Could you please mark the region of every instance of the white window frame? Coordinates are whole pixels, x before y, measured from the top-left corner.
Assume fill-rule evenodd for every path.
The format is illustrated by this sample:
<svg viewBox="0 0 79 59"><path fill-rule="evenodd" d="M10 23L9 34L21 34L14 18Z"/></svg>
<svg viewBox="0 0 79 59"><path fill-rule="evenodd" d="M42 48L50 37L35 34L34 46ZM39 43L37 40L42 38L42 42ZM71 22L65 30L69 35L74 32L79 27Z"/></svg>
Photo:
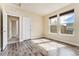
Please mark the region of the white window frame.
<svg viewBox="0 0 79 59"><path fill-rule="evenodd" d="M53 34L57 35L58 34L64 36L72 36L73 37L75 33L75 32L74 28L75 24L76 19L75 21L76 18L75 9L74 12L74 19L73 30L73 34L67 34L63 33L65 34L61 33L61 26L59 20L60 22L60 15L58 13L57 18L57 32L56 33L52 33L50 30L50 19L48 17L48 22L49 34Z"/></svg>
<svg viewBox="0 0 79 59"><path fill-rule="evenodd" d="M68 36L74 36L75 31L74 28L76 16L75 15L75 9L74 11L74 19L73 30L73 34L69 34L61 33L61 25L59 23L60 27L59 35ZM61 21L60 16L59 14L59 21Z"/></svg>
<svg viewBox="0 0 79 59"><path fill-rule="evenodd" d="M54 33L50 31L50 27L51 23L50 25L50 19L48 19L49 25L49 34L57 34L58 33L58 23L57 26L57 32L55 33ZM57 18L57 24L58 22L58 14L56 18Z"/></svg>

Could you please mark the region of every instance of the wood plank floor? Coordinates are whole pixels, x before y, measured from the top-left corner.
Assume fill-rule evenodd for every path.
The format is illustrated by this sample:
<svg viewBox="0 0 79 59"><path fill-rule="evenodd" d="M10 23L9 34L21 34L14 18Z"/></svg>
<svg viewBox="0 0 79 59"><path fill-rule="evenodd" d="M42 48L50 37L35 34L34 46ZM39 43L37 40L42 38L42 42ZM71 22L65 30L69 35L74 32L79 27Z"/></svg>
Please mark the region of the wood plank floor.
<svg viewBox="0 0 79 59"><path fill-rule="evenodd" d="M43 53L45 52L41 52L41 50L37 43L36 44L34 43L30 40L27 41L19 42L11 44L10 45L9 43L7 47L4 51L0 52L0 56L47 56L47 54L44 55ZM58 56L63 56L65 54L69 54L71 56L79 56L79 49L75 47L69 46L66 45L66 48L64 48L60 50L61 52L60 54L60 51ZM41 40L43 39L38 39ZM47 40L47 39L46 38L46 40ZM44 43L45 43L45 42L44 41Z"/></svg>
<svg viewBox="0 0 79 59"><path fill-rule="evenodd" d="M30 41L25 42L28 44L26 44L23 42L19 42L11 44L9 44L5 50L0 54L3 56L42 56L42 54L37 50L39 50L34 44L34 47L31 43L30 45Z"/></svg>

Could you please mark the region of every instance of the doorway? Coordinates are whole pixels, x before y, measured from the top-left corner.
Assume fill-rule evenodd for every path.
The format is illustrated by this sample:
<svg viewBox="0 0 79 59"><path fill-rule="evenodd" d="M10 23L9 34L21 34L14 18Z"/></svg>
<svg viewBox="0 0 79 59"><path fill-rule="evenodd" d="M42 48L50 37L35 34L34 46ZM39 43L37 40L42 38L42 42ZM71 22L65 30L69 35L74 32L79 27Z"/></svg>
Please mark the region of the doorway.
<svg viewBox="0 0 79 59"><path fill-rule="evenodd" d="M8 15L8 44L10 44L14 43L19 42L19 17L13 16Z"/></svg>
<svg viewBox="0 0 79 59"><path fill-rule="evenodd" d="M3 15L1 10L0 12L0 51L4 50L3 49Z"/></svg>
<svg viewBox="0 0 79 59"><path fill-rule="evenodd" d="M2 23L1 19L1 15L0 18L0 52L1 50L1 21Z"/></svg>

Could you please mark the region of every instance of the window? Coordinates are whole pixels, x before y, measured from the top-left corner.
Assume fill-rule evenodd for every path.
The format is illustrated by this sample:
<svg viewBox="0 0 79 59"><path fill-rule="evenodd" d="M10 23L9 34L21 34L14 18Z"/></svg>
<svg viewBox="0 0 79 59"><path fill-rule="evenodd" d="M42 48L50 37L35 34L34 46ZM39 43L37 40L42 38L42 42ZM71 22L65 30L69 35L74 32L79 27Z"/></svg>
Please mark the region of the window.
<svg viewBox="0 0 79 59"><path fill-rule="evenodd" d="M49 17L50 25L50 33L57 33L57 15Z"/></svg>
<svg viewBox="0 0 79 59"><path fill-rule="evenodd" d="M73 31L74 28L73 27L75 17L74 16L74 10L71 10L60 14L60 20L61 32L63 34L73 34L74 29Z"/></svg>

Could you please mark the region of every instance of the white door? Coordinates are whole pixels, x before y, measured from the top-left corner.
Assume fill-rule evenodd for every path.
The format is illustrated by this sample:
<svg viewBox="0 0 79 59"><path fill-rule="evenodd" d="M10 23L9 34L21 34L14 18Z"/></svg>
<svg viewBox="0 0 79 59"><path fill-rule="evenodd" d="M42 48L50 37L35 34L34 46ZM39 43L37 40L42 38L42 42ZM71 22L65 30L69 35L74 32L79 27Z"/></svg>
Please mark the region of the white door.
<svg viewBox="0 0 79 59"><path fill-rule="evenodd" d="M7 43L8 37L8 31L7 28L8 30L7 24L8 26L7 18L7 14L3 12L3 51L7 45L8 41Z"/></svg>
<svg viewBox="0 0 79 59"><path fill-rule="evenodd" d="M23 17L23 40L31 39L31 20L27 17Z"/></svg>

